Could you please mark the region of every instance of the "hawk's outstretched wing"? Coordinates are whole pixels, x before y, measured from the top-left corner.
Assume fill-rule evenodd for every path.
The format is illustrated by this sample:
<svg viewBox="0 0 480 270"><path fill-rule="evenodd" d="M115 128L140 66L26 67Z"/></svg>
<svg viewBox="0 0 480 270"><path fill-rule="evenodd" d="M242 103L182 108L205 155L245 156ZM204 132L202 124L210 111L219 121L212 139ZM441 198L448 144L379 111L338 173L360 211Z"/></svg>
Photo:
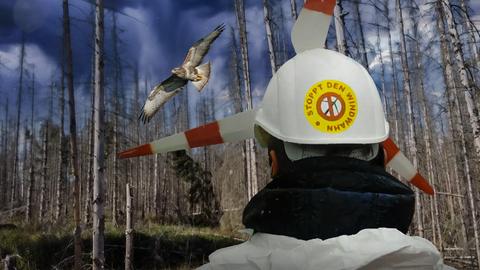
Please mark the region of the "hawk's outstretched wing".
<svg viewBox="0 0 480 270"><path fill-rule="evenodd" d="M211 33L194 43L194 45L190 48L184 61L182 65L184 67L188 66L193 67L200 65L204 57L208 52L211 45L219 36L225 28L225 24L221 24L214 29Z"/></svg>
<svg viewBox="0 0 480 270"><path fill-rule="evenodd" d="M142 109L139 119L145 123L150 121L153 116L163 104L177 94L180 89L187 84L187 80L180 78L175 75L171 75L171 76L159 84L154 87L151 91Z"/></svg>

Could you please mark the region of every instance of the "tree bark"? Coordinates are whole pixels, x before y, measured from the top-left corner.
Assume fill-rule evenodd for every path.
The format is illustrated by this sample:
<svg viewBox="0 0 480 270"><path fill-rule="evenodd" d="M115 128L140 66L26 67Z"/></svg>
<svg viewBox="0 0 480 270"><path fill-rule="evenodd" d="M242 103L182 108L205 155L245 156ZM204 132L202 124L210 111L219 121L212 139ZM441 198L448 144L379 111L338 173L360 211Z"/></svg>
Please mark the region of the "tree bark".
<svg viewBox="0 0 480 270"><path fill-rule="evenodd" d="M251 110L253 108L252 103L251 87L248 54L248 46L245 16L244 0L235 0L235 6L240 35L240 44L243 73L243 77L247 110ZM258 190L258 186L256 162L255 141L249 138L245 143L246 154L245 159L246 166L247 186L247 197L249 201Z"/></svg>
<svg viewBox="0 0 480 270"><path fill-rule="evenodd" d="M334 8L335 27L336 33L337 47L339 52L347 56L350 56L350 54L347 43L345 37L345 16L348 15L344 13L342 0L337 0L337 4L335 10Z"/></svg>
<svg viewBox="0 0 480 270"><path fill-rule="evenodd" d="M400 4L400 0L396 0L396 6L399 25L400 38L401 52L401 58L403 74L404 92L406 103L407 116L408 128L408 142L409 150L413 163L416 169L418 167L417 154L417 144L415 135L414 116L413 112L412 93L410 83L411 83L410 74L407 57L407 49L405 37L404 23L403 18L402 8ZM420 237L423 237L424 231L422 217L422 211L419 191L415 188L416 214L416 228Z"/></svg>
<svg viewBox="0 0 480 270"><path fill-rule="evenodd" d="M398 100L397 75L394 58L392 42L391 27L390 28L391 22L389 8L389 0L385 0L383 3L384 8L385 16L387 20L387 28L386 30L388 35L389 51L389 55L391 67L392 79L393 80L392 85L392 116L394 125L393 130L394 128L394 137L396 142L400 142L399 139L399 123Z"/></svg>
<svg viewBox="0 0 480 270"><path fill-rule="evenodd" d="M362 19L360 11L360 0L355 0L354 3L354 8L358 23L357 22L360 37L359 38L359 43L360 55L361 61L363 65L367 70L369 69L369 65L367 52L366 48L364 32L363 27Z"/></svg>
<svg viewBox="0 0 480 270"><path fill-rule="evenodd" d="M95 25L95 92L94 143L94 165L93 208L93 247L92 251L93 265L93 270L104 269L105 260L104 253L104 192L104 133L104 70L104 53L103 49L104 43L104 17L103 0L96 0Z"/></svg>
<svg viewBox="0 0 480 270"><path fill-rule="evenodd" d="M274 75L277 69L277 65L275 64L277 63L273 37L271 27L272 22L271 18L271 14L270 12L271 8L268 0L263 0L264 20L265 27L268 46L269 56L272 75Z"/></svg>
<svg viewBox="0 0 480 270"><path fill-rule="evenodd" d="M19 59L19 69L20 74L19 79L19 83L17 103L17 115L15 125L16 123L15 134L15 152L13 168L13 173L11 182L11 186L10 193L11 191L10 203L11 209L13 209L17 191L17 186L19 179L18 170L19 156L18 158L19 152L19 141L20 123L22 102L23 84L23 79L25 56L25 37L23 33L22 34L21 47Z"/></svg>
<svg viewBox="0 0 480 270"><path fill-rule="evenodd" d="M8 196L8 189L9 163L8 152L9 144L9 140L8 140L10 132L9 127L9 101L8 97L6 98L5 111L4 127L3 140L3 152L5 156L4 155L3 166L4 168L2 176L2 192L0 195L0 203L1 201L3 206L7 204Z"/></svg>
<svg viewBox="0 0 480 270"><path fill-rule="evenodd" d="M130 184L126 183L126 229L125 233L126 237L126 242L125 247L126 245L125 256L125 270L132 270L133 268L132 264L133 260L133 241L134 225L132 217L132 202L133 194L131 190Z"/></svg>
<svg viewBox="0 0 480 270"><path fill-rule="evenodd" d="M118 152L118 126L119 104L119 91L120 67L119 68L120 62L118 51L117 21L115 12L112 12L113 30L112 28L113 58L114 70L113 99L112 98L114 110L113 115L113 171L112 211L112 222L114 226L118 226L118 192L119 172L119 168L118 161L116 153Z"/></svg>
<svg viewBox="0 0 480 270"><path fill-rule="evenodd" d="M61 70L61 74L59 90L59 106L60 116L59 139L60 144L59 151L58 170L56 202L55 219L58 223L59 219L60 221L63 204L62 195L65 189L66 177L67 172L66 169L68 165L66 154L66 141L64 131L64 124L65 98L64 93L65 88L64 84L65 78L64 79L65 72L64 68L65 64L62 59Z"/></svg>
<svg viewBox="0 0 480 270"><path fill-rule="evenodd" d="M69 103L69 109L70 121L69 125L70 135L71 170L71 174L74 179L74 190L73 194L74 198L73 206L75 230L74 233L74 270L80 270L81 266L81 242L80 209L80 191L79 168L79 164L77 152L77 142L76 119L73 72L73 60L71 42L69 8L68 0L63 0L63 34L66 57L66 73Z"/></svg>
<svg viewBox="0 0 480 270"><path fill-rule="evenodd" d="M84 210L84 224L90 224L91 220L92 201L93 177L94 150L94 128L95 106L95 56L93 52L92 62L91 93L90 120L88 124L88 160L87 179L85 195L86 196Z"/></svg>
<svg viewBox="0 0 480 270"><path fill-rule="evenodd" d="M31 128L30 137L30 156L29 177L29 181L27 189L27 196L26 223L29 224L33 221L33 209L34 201L33 196L35 184L35 170L34 147L34 139L35 135L34 128L34 120L35 116L34 112L35 96L35 75L33 72L32 86L31 91L32 89L31 104L31 123L30 130Z"/></svg>
<svg viewBox="0 0 480 270"><path fill-rule="evenodd" d="M442 5L442 0L437 0L436 4L437 18L437 29L440 35L440 49L443 67L444 83L446 88L448 104L447 108L450 131L453 139L454 163L453 162L455 177L454 182L457 194L461 194L460 178L466 178L467 182L471 182L470 167L465 145L465 137L463 123L461 118L462 116L459 106L458 97L458 92L455 80L452 62L448 46L445 27L443 19L445 17ZM464 200L460 197L455 197L458 205L457 208L460 218L462 239L463 241L462 245L466 246L468 242L466 225L464 218ZM459 167L463 160L464 171Z"/></svg>
<svg viewBox="0 0 480 270"><path fill-rule="evenodd" d="M40 201L39 220L40 224L44 224L47 211L47 205L48 207L47 198L47 179L48 153L49 137L48 132L49 134L49 124L51 116L51 106L50 106L48 119L45 121L45 125L43 143L42 172L41 182L40 187ZM53 88L53 84L51 87Z"/></svg>

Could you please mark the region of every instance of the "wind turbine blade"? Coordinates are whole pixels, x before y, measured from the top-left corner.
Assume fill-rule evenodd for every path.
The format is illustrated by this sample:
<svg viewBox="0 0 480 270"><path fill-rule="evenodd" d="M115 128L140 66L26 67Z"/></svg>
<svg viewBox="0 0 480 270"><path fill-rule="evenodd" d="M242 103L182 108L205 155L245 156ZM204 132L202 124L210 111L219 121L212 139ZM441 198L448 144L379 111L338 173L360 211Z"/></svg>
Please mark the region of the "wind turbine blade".
<svg viewBox="0 0 480 270"><path fill-rule="evenodd" d="M236 142L254 137L254 122L256 110L247 111L201 126L154 141L150 143L138 146L124 151L117 154L119 158L130 158L160 153L164 153L181 150L229 142Z"/></svg>
<svg viewBox="0 0 480 270"><path fill-rule="evenodd" d="M423 176L420 175L413 165L401 151L393 141L393 140L389 138L382 143L383 147L385 151L385 165L398 173L402 177L415 186L427 194L434 195L434 190Z"/></svg>
<svg viewBox="0 0 480 270"><path fill-rule="evenodd" d="M291 34L292 43L297 54L307 50L318 48L323 48L325 43L331 20L334 10L336 4L336 0L307 0L294 25Z"/></svg>

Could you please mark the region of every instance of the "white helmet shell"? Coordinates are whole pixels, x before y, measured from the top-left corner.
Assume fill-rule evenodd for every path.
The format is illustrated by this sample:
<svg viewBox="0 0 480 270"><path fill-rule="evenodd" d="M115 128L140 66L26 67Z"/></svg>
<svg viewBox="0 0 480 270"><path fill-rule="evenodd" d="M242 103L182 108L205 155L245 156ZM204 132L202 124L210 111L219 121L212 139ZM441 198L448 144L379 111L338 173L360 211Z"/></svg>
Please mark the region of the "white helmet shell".
<svg viewBox="0 0 480 270"><path fill-rule="evenodd" d="M261 127L271 135L285 142L304 144L369 144L382 142L387 139L389 127L384 115L382 104L375 83L365 68L352 59L334 51L323 49L312 49L299 54L284 64L272 78L269 83L262 103L255 118L255 124Z"/></svg>

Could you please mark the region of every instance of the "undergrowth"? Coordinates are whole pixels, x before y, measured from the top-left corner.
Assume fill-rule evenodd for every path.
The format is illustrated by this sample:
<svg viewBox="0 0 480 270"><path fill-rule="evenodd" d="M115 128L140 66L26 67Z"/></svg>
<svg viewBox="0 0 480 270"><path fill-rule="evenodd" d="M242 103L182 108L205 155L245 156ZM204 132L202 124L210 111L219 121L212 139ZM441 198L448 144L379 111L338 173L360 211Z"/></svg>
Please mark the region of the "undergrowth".
<svg viewBox="0 0 480 270"><path fill-rule="evenodd" d="M149 224L136 230L134 237L134 269L190 269L207 262L209 254L218 249L240 243L240 239L235 238L231 235L225 235L214 229L183 226ZM39 230L38 228L23 228L0 230L0 254L3 259L7 254L19 254L18 266L18 270L63 269L71 269L73 264L73 227L69 226ZM124 269L125 237L123 228L116 228L107 223L105 238L105 249L106 269ZM91 262L90 258L91 246L91 230L84 230L82 237L83 264L87 270Z"/></svg>

